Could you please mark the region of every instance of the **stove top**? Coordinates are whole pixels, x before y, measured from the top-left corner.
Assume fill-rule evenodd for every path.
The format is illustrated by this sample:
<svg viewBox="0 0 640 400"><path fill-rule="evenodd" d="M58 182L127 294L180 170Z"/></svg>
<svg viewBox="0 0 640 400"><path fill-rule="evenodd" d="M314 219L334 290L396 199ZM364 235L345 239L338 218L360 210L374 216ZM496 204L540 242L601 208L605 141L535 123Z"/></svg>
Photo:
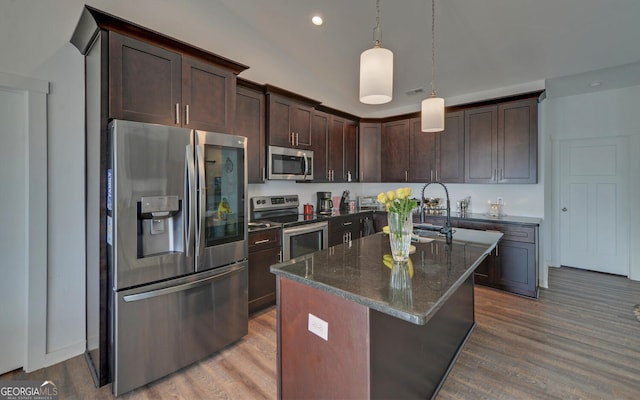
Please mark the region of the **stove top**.
<svg viewBox="0 0 640 400"><path fill-rule="evenodd" d="M250 218L253 223L270 223L274 225L279 225L284 227L316 222L327 219L331 214L325 215L316 213L309 215L299 214L299 199L298 195L284 195L282 196L260 196L252 197L250 201Z"/></svg>

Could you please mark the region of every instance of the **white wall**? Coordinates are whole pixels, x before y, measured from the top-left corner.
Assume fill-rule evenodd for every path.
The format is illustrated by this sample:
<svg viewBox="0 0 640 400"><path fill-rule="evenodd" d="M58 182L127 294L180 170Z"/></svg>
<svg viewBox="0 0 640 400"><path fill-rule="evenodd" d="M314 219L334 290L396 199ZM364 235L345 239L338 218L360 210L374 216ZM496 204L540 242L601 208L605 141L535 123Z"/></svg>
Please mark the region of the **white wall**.
<svg viewBox="0 0 640 400"><path fill-rule="evenodd" d="M627 213L630 223L629 241L630 245L630 279L640 280L640 211L636 205L640 194L640 182L638 175L640 168L640 114L637 109L640 99L640 86L630 87L545 99L545 114L546 146L552 149L545 161L546 167L550 170L551 181L548 186L546 219L551 223L551 245L550 264L559 266L559 255L556 247L558 231L559 210L559 195L557 185L559 178L559 169L554 163L558 158L550 156L558 148L560 140L565 139L625 136L629 139L630 180L629 185L629 209Z"/></svg>

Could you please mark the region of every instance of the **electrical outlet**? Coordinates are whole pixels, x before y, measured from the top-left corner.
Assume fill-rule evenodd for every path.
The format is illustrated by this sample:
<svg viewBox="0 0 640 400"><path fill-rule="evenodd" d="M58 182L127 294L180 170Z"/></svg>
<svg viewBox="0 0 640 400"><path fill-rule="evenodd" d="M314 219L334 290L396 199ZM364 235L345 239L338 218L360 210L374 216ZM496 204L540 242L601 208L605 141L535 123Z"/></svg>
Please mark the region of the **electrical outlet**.
<svg viewBox="0 0 640 400"><path fill-rule="evenodd" d="M497 204L503 204L503 197L499 196L497 198Z"/></svg>
<svg viewBox="0 0 640 400"><path fill-rule="evenodd" d="M310 313L308 315L308 330L328 342L328 322L321 319Z"/></svg>

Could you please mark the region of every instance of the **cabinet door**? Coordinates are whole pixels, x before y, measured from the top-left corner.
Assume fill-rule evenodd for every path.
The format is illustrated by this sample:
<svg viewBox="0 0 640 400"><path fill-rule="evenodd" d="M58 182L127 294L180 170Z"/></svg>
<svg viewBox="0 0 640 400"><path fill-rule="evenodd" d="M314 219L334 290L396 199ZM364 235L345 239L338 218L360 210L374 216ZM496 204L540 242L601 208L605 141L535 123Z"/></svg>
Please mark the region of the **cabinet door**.
<svg viewBox="0 0 640 400"><path fill-rule="evenodd" d="M361 123L359 127L359 150L358 154L359 166L359 182L381 182L381 123Z"/></svg>
<svg viewBox="0 0 640 400"><path fill-rule="evenodd" d="M204 62L185 56L182 60L182 105L183 109L182 126L190 128L223 133L233 133L235 120L235 76L232 72Z"/></svg>
<svg viewBox="0 0 640 400"><path fill-rule="evenodd" d="M502 183L537 183L537 99L528 99L527 100L505 103L498 106L499 127L498 132L498 181Z"/></svg>
<svg viewBox="0 0 640 400"><path fill-rule="evenodd" d="M109 32L109 117L111 118L170 125L180 125L181 81L181 55L114 32Z"/></svg>
<svg viewBox="0 0 640 400"><path fill-rule="evenodd" d="M498 249L497 266L494 272L495 276L491 278L493 282L501 288L510 292L532 297L536 297L537 278L536 273L536 244L505 240L502 240L499 244Z"/></svg>
<svg viewBox="0 0 640 400"><path fill-rule="evenodd" d="M435 179L441 182L450 183L464 183L464 111L446 113L445 120L445 130L437 134L436 141L436 173Z"/></svg>
<svg viewBox="0 0 640 400"><path fill-rule="evenodd" d="M268 141L270 145L286 147L292 147L292 139L290 122L292 118L291 100L274 94L268 94L267 110L268 126Z"/></svg>
<svg viewBox="0 0 640 400"><path fill-rule="evenodd" d="M320 111L314 110L311 127L312 139L312 144L311 149L313 152L313 168L314 182L327 182L329 178L328 171L328 161L327 146L329 129L330 115Z"/></svg>
<svg viewBox="0 0 640 400"><path fill-rule="evenodd" d="M328 155L328 168L330 171L330 181L343 182L345 173L344 164L344 145L346 121L342 118L331 116L329 124Z"/></svg>
<svg viewBox="0 0 640 400"><path fill-rule="evenodd" d="M382 128L381 173L381 178L382 182L404 182L408 181L410 140L409 139L409 119L384 123Z"/></svg>
<svg viewBox="0 0 640 400"><path fill-rule="evenodd" d="M298 148L311 149L312 143L311 123L313 111L314 108L293 102L292 105L292 112L293 119L291 123L291 129L294 134L294 147Z"/></svg>
<svg viewBox="0 0 640 400"><path fill-rule="evenodd" d="M412 118L410 121L410 151L409 156L410 160L409 181L414 182L428 182L437 180L436 161L436 141L438 133L421 132L421 118Z"/></svg>
<svg viewBox="0 0 640 400"><path fill-rule="evenodd" d="M265 307L275 304L276 298L276 280L275 275L270 272L270 266L280 261L280 248L271 248L269 249L249 253L248 258L249 269L248 270L248 309L250 313L257 311Z"/></svg>
<svg viewBox="0 0 640 400"><path fill-rule="evenodd" d="M497 106L490 106L486 107L476 108L465 111L465 182L470 183L495 183L497 174L497 131L498 127Z"/></svg>
<svg viewBox="0 0 640 400"><path fill-rule="evenodd" d="M242 87L238 87L236 97L236 134L248 137L247 145L248 183L264 183L266 174L265 157L265 97L263 93Z"/></svg>
<svg viewBox="0 0 640 400"><path fill-rule="evenodd" d="M347 120L344 133L344 158L343 156L344 164L344 170L343 181L349 182L358 180L358 127L356 122Z"/></svg>

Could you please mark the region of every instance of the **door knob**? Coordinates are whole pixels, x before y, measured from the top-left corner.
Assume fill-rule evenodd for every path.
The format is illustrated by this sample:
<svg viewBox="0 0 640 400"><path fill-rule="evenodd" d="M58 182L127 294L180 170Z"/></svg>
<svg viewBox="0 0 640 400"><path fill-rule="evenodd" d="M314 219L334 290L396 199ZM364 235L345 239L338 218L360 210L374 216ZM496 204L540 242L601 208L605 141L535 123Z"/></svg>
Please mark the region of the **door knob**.
<svg viewBox="0 0 640 400"><path fill-rule="evenodd" d="M563 207L562 210L564 212L566 212L568 209L565 207Z"/></svg>

